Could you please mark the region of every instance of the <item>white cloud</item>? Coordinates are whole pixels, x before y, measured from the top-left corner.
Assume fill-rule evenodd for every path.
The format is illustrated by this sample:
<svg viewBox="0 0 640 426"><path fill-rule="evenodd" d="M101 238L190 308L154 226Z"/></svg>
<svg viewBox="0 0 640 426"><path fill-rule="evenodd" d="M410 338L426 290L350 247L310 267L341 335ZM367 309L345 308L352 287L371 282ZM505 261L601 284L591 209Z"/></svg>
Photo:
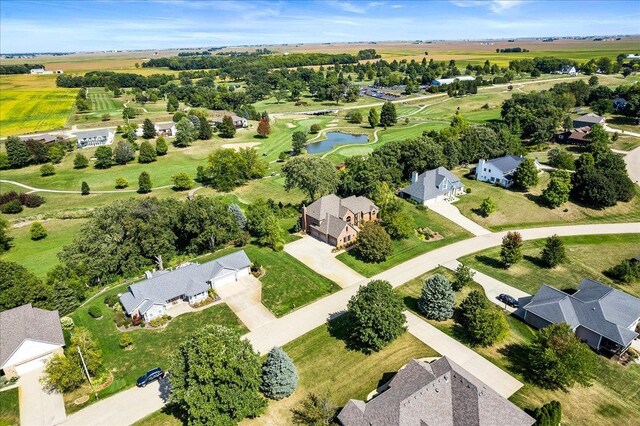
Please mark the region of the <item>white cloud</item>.
<svg viewBox="0 0 640 426"><path fill-rule="evenodd" d="M455 5L459 7L485 7L497 14L499 14L503 12L513 8L523 3L523 0L493 0L489 1L475 0L450 0L450 3Z"/></svg>
<svg viewBox="0 0 640 426"><path fill-rule="evenodd" d="M394 4L390 6L392 7L390 8L397 9L402 8L405 6L401 4Z"/></svg>

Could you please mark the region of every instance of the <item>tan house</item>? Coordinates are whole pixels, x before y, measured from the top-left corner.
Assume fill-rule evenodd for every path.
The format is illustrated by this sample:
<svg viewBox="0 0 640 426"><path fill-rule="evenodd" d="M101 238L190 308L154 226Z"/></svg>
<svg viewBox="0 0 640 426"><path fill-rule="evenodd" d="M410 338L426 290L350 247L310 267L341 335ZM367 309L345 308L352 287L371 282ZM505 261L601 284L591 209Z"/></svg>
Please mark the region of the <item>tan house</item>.
<svg viewBox="0 0 640 426"><path fill-rule="evenodd" d="M307 207L303 206L302 211L301 226L304 231L315 238L334 246L341 246L352 243L357 237L359 231L358 224L364 222L377 220L379 209L372 201L365 197L353 196L342 199L334 194L329 194L315 201Z"/></svg>

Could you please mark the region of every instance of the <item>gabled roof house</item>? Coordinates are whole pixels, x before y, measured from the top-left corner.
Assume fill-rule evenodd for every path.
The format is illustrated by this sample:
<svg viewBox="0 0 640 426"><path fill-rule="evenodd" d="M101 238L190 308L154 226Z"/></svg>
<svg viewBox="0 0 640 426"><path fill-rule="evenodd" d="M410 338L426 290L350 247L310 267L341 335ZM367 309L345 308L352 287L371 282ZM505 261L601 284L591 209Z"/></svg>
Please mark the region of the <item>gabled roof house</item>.
<svg viewBox="0 0 640 426"><path fill-rule="evenodd" d="M23 374L43 367L46 361L55 353L61 353L65 344L58 311L52 311L36 308L29 303L15 308L0 312L0 369L9 377Z"/></svg>
<svg viewBox="0 0 640 426"><path fill-rule="evenodd" d="M114 130L110 129L97 129L95 130L89 130L77 131L75 134L77 141L77 147L80 148L105 145L111 144L114 140L115 134Z"/></svg>
<svg viewBox="0 0 640 426"><path fill-rule="evenodd" d="M464 187L459 178L442 166L437 168L427 171L419 175L417 172L413 172L411 178L411 184L401 190L401 194L421 204L426 205L462 194Z"/></svg>
<svg viewBox="0 0 640 426"><path fill-rule="evenodd" d="M589 113L584 115L573 120L573 127L578 128L587 126L590 127L596 124L602 125L606 122L605 118L594 113Z"/></svg>
<svg viewBox="0 0 640 426"><path fill-rule="evenodd" d="M511 186L513 183L513 174L518 166L525 160L522 156L506 155L505 156L488 160L480 159L476 168L476 178L480 181L489 182L500 185L506 188ZM533 161L539 171L541 167L537 160Z"/></svg>
<svg viewBox="0 0 640 426"><path fill-rule="evenodd" d="M208 298L208 290L232 283L244 276L249 275L251 262L245 252L241 250L201 265L193 262L170 271L147 272L147 280L128 286L128 292L120 295L120 301L125 310L126 314L134 318L140 317L147 321L164 315L168 305L186 300L191 306Z"/></svg>
<svg viewBox="0 0 640 426"><path fill-rule="evenodd" d="M176 136L177 130L175 123L171 122L167 122L169 123L158 123L154 125L156 132L158 136L168 137L172 137Z"/></svg>
<svg viewBox="0 0 640 426"><path fill-rule="evenodd" d="M467 371L446 357L442 357L430 363L413 359L391 379L382 393L367 402L351 399L338 414L338 421L344 426L452 426L456 425L473 426L531 426L535 420Z"/></svg>
<svg viewBox="0 0 640 426"><path fill-rule="evenodd" d="M352 196L342 199L334 194L329 194L315 201L308 206L303 206L302 210L301 227L310 235L328 244L335 246L342 246L356 240L359 230L358 223L376 220L379 209L372 201L365 197L357 196Z"/></svg>
<svg viewBox="0 0 640 426"><path fill-rule="evenodd" d="M520 299L521 308L517 312L526 322L537 328L541 328L551 324L564 322L570 325L578 337L595 350L613 353L623 353L638 336L636 329L640 321L640 299L591 279L584 278L575 293L569 294L545 284L540 289L535 296Z"/></svg>

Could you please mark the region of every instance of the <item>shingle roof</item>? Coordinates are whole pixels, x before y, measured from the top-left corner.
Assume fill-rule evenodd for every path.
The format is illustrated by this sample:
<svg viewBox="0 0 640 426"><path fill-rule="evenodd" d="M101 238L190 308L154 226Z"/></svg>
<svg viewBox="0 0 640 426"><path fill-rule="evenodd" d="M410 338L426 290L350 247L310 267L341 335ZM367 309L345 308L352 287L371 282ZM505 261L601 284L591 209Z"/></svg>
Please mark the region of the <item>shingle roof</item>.
<svg viewBox="0 0 640 426"><path fill-rule="evenodd" d="M169 300L181 296L192 296L207 291L209 287L209 282L224 270L240 270L251 266L251 262L244 251L240 250L201 265L193 263L169 272L159 274L157 273L151 278L129 286L129 292L122 294L119 299L129 315L138 307L142 315L154 304L164 304Z"/></svg>
<svg viewBox="0 0 640 426"><path fill-rule="evenodd" d="M604 121L604 117L598 115L593 113L589 113L575 119L574 121L590 123L595 124L599 124L603 122Z"/></svg>
<svg viewBox="0 0 640 426"><path fill-rule="evenodd" d="M639 335L628 328L640 318L640 300L628 294L602 284L596 281L584 278L575 294L570 295L545 284L531 300L523 309L553 323L565 322L573 328L580 326L587 328L625 347Z"/></svg>
<svg viewBox="0 0 640 426"><path fill-rule="evenodd" d="M327 215L325 219L317 226L311 225L312 228L316 229L323 234L338 238L346 226L354 226L350 224L337 217L331 215Z"/></svg>
<svg viewBox="0 0 640 426"><path fill-rule="evenodd" d="M511 172L517 168L524 159L523 157L519 156L509 155L505 155L505 156L488 160L487 159L487 164L490 164L494 167L499 170L504 174Z"/></svg>
<svg viewBox="0 0 640 426"><path fill-rule="evenodd" d="M154 126L159 130L168 130L173 128L174 126L175 128L175 123L171 122L167 122L169 123L158 123Z"/></svg>
<svg viewBox="0 0 640 426"><path fill-rule="evenodd" d="M388 384L388 389L366 403L354 399L348 402L338 416L338 420L345 426L366 426L427 425L431 426L458 425L480 425L531 426L535 420L478 379L445 356L429 364L412 358L405 368L401 369Z"/></svg>
<svg viewBox="0 0 640 426"><path fill-rule="evenodd" d="M58 311L52 311L35 308L30 304L26 304L6 311L0 312L0 368L6 362L25 340L30 340L64 346L65 343L60 322Z"/></svg>
<svg viewBox="0 0 640 426"><path fill-rule="evenodd" d="M449 191L451 187L444 189L439 188L443 180L447 180L453 185L460 184L460 180L444 167L438 167L438 168L427 171L417 176L417 181L400 191L413 197L423 201L432 199Z"/></svg>
<svg viewBox="0 0 640 426"><path fill-rule="evenodd" d="M377 207L372 201L365 197L356 196L352 196L342 199L333 193L320 198L312 203L307 208L307 215L319 221L324 220L328 214L339 218L343 216L347 208L354 213L368 213L373 209L377 209Z"/></svg>
<svg viewBox="0 0 640 426"><path fill-rule="evenodd" d="M79 130L75 132L76 138L80 139L81 138L90 138L103 136L107 138L109 134L113 132L112 130L108 129L97 129L95 130Z"/></svg>

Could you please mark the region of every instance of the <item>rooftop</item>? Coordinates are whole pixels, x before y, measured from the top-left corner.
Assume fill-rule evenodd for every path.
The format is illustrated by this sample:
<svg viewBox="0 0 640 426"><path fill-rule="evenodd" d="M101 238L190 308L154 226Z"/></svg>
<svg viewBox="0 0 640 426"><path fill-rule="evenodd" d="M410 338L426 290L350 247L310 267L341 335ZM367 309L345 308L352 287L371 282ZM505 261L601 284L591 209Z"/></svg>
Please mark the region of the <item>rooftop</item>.
<svg viewBox="0 0 640 426"><path fill-rule="evenodd" d="M524 160L523 156L505 155L505 156L488 160L487 159L487 163L498 169L505 174L514 171Z"/></svg>
<svg viewBox="0 0 640 426"><path fill-rule="evenodd" d="M574 121L587 122L585 123L599 124L604 122L605 118L594 113L589 113L575 119Z"/></svg>
<svg viewBox="0 0 640 426"><path fill-rule="evenodd" d="M439 188L443 180L447 180L452 184L458 183L460 182L459 178L454 175L444 167L438 167L438 168L427 171L417 176L417 180L401 191L413 197L424 200L428 200L436 197L450 190L452 188L441 189Z"/></svg>

